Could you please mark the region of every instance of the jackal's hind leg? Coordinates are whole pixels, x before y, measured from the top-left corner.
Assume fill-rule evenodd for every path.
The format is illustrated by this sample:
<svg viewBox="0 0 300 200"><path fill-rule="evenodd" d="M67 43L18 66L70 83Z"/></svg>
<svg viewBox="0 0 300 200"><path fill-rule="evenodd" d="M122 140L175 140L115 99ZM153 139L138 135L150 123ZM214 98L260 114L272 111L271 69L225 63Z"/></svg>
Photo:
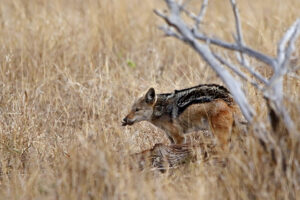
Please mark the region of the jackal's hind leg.
<svg viewBox="0 0 300 200"><path fill-rule="evenodd" d="M233 122L233 117L231 112L227 110L224 110L219 112L215 115L211 116L211 128L214 135L218 140L220 147L224 152L228 152L229 150L229 144L228 144L230 140Z"/></svg>

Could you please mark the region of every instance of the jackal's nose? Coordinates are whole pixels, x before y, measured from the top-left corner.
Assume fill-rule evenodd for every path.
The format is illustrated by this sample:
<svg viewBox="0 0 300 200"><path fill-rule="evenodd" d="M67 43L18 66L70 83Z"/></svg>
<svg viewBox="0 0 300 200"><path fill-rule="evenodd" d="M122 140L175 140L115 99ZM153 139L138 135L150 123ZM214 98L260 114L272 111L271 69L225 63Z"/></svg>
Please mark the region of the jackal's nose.
<svg viewBox="0 0 300 200"><path fill-rule="evenodd" d="M127 117L125 117L122 121L122 126L126 126L127 124Z"/></svg>

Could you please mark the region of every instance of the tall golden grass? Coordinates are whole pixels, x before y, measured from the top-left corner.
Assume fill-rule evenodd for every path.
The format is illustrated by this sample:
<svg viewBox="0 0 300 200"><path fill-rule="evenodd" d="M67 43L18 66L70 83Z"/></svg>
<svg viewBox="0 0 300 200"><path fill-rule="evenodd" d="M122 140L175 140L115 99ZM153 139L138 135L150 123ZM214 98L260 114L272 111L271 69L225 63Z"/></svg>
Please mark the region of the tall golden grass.
<svg viewBox="0 0 300 200"><path fill-rule="evenodd" d="M163 22L152 13L153 8L163 8L164 4L160 1L146 0L53 0L49 1L35 0L1 0L0 5L0 199L300 199L300 151L298 145L290 147L289 167L284 173L279 163L272 163L272 154L265 150L256 137L250 130L244 142L246 153L237 151L232 154L226 167L203 162L191 163L164 173L146 170L141 173L128 165L129 155L152 147L155 143L168 142L162 132L147 123L141 123L129 128L121 127L121 120L129 109L134 99L150 87L155 87L158 92L166 92L203 83L221 83L214 73L191 48L171 38L165 38L156 26ZM300 0L239 0L238 4L241 14L245 42L251 46L273 56L276 52L276 44L285 31L299 15ZM211 0L203 28L207 31L231 42L234 25L230 4L226 1ZM296 124L300 124L299 116L300 86L299 79L286 77L286 92L288 108ZM258 114L256 120L267 121L263 101L252 87L245 85L251 103L256 109Z"/></svg>

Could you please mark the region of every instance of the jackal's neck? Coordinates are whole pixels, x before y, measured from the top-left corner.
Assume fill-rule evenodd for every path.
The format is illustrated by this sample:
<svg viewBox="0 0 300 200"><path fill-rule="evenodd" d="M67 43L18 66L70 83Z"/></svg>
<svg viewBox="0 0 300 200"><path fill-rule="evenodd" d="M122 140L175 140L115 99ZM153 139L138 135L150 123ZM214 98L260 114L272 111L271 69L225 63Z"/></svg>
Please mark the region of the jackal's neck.
<svg viewBox="0 0 300 200"><path fill-rule="evenodd" d="M163 115L172 115L173 107L175 98L174 97L174 93L166 93L164 94L157 94L156 99L156 101L153 107L153 114L152 119L156 119L161 117Z"/></svg>

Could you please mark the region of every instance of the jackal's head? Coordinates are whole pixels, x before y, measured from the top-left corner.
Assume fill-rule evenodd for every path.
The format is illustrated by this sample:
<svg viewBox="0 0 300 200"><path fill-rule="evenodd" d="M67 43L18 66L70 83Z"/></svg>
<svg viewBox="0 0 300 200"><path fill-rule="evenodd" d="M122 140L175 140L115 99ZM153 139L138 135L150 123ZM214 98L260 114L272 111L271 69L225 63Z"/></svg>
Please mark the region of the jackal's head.
<svg viewBox="0 0 300 200"><path fill-rule="evenodd" d="M156 96L155 94L155 90L152 88L150 88L145 95L137 100L133 105L128 115L123 119L122 124L124 126L128 125L132 125L137 122L144 121L148 121L151 119L153 112L153 107L155 103Z"/></svg>

